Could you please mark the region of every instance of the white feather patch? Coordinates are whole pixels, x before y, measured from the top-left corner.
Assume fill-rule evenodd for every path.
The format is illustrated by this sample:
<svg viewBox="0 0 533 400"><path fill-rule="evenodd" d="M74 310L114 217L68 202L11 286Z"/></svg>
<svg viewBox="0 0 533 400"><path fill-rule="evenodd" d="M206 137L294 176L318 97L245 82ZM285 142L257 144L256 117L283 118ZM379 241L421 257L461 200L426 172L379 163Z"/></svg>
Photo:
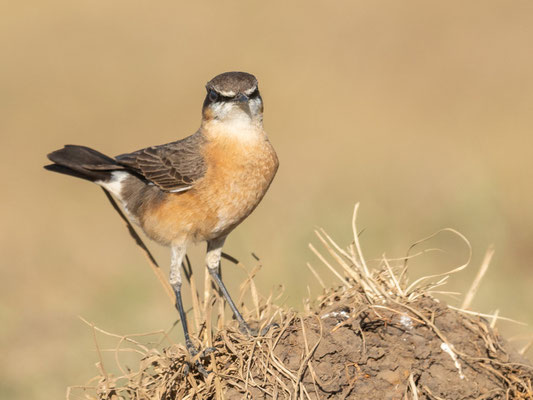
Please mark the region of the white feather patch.
<svg viewBox="0 0 533 400"><path fill-rule="evenodd" d="M259 137L258 133L262 133L261 103L259 99L252 99L248 102L249 110L247 113L240 105L230 102L222 103L217 103L212 107L213 112L216 117L211 123L209 129L211 134L229 136L235 137L244 142L257 140Z"/></svg>
<svg viewBox="0 0 533 400"><path fill-rule="evenodd" d="M257 88L257 86L253 86L253 87L245 91L244 92L245 95L249 95L253 93Z"/></svg>
<svg viewBox="0 0 533 400"><path fill-rule="evenodd" d="M112 171L110 180L104 181L95 181L95 183L103 187L117 197L117 198L121 199L121 193L123 186L123 182L130 174L124 171Z"/></svg>
<svg viewBox="0 0 533 400"><path fill-rule="evenodd" d="M219 91L219 94L223 95L221 96L229 97L233 97L237 94L235 93L237 92L229 90L231 91Z"/></svg>

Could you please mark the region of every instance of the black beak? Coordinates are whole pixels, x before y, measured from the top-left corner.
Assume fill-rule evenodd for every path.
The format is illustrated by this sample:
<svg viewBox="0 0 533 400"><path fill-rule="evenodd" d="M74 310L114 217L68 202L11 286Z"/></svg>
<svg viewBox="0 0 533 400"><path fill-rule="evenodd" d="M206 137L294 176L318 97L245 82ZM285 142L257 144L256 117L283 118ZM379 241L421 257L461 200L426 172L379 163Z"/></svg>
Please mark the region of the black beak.
<svg viewBox="0 0 533 400"><path fill-rule="evenodd" d="M239 95L235 97L235 102L240 103L244 103L248 102L249 98L249 97L243 94L239 94Z"/></svg>

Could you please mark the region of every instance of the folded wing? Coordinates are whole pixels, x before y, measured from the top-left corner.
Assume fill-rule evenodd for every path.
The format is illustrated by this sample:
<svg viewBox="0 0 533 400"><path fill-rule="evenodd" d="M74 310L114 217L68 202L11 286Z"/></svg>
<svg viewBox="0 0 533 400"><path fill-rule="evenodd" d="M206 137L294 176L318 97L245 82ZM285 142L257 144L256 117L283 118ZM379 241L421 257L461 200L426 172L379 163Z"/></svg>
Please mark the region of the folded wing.
<svg viewBox="0 0 533 400"><path fill-rule="evenodd" d="M190 189L206 172L206 167L202 152L202 148L205 143L205 138L199 132L193 135L181 140L163 145L146 148L132 153L120 155L116 157L117 163L125 167L134 171L163 190L170 192L177 192Z"/></svg>

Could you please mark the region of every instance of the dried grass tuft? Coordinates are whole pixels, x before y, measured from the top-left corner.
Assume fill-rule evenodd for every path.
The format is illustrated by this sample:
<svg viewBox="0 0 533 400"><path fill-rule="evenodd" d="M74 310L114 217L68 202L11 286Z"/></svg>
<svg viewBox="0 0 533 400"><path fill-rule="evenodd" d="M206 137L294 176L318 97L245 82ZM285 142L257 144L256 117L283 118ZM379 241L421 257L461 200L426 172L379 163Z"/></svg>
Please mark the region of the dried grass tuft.
<svg viewBox="0 0 533 400"><path fill-rule="evenodd" d="M338 280L341 285L327 289L317 267L307 265L324 290L324 294L306 302L306 314L300 314L277 305L274 294L264 297L256 289L254 278L259 271L260 264L253 268L242 285L239 302L246 318L257 322L259 329L275 321L280 326L263 337L248 337L240 332L234 320L226 321L223 301L211 287L208 277L204 280L205 291L199 295L194 277L189 277L193 295L192 336L200 348L215 347L217 352L202 357L201 362L211 373L206 379L192 368L193 363L184 345L172 343L166 332L156 332L139 335L120 336L104 331L87 322L95 333L116 339L116 345L112 350L119 375L108 373L101 356L97 365L99 374L86 385L69 387L67 399L300 399L321 399L327 383L317 370L317 362L314 358L315 353L326 336L360 320L362 315L372 315L374 323L389 324L395 315L430 330L441 345L442 351L448 353L462 375L461 365L491 374L501 381L502 386L484 398L533 399L532 383L533 369L531 365L511 360L491 326L498 320L510 320L497 314L486 315L467 310L489 265L493 250L489 250L479 273L466 296L461 309L447 307L462 314L470 331L475 333L486 346L485 356L470 354L456 347L435 321L435 316L421 305L425 299L434 299L429 295L445 284L452 275L465 269L470 262L471 248L467 239L454 229L445 229L412 245L405 258L399 259L381 258L378 268L370 269L363 255L356 226L358 203L352 218L353 242L346 248L342 248L322 229L314 231L324 251L310 244L310 249L322 263ZM468 259L462 264L443 274L426 276L411 282L408 277L409 261L413 256L410 251L439 233L454 233L469 249ZM405 376L403 399L440 398L434 390L417 381L420 376L415 370ZM281 340L286 340L296 328L303 339L302 350L291 363L282 358L277 350ZM347 365L343 368L355 371L345 392L347 397L355 385L368 377L361 370L359 365ZM132 369L125 367L121 359L125 353L138 355L138 365ZM327 332L323 321L332 315L339 318L339 322ZM351 305L346 311L335 308L338 303ZM360 327L363 352L366 348L364 331ZM96 344L99 354L104 351ZM310 326L318 327L311 333Z"/></svg>

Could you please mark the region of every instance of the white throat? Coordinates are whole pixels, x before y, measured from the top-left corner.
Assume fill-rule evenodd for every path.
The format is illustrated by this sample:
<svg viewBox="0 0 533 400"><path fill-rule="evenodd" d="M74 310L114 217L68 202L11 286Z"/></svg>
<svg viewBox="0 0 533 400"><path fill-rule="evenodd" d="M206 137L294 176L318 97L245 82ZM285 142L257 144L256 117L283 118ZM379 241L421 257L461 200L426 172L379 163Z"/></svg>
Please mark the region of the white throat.
<svg viewBox="0 0 533 400"><path fill-rule="evenodd" d="M214 114L219 117L206 122L203 127L207 134L211 136L221 137L222 136L230 138L231 137L243 141L256 140L263 135L262 116L258 113L248 112L237 106L230 104L225 104L214 110Z"/></svg>

